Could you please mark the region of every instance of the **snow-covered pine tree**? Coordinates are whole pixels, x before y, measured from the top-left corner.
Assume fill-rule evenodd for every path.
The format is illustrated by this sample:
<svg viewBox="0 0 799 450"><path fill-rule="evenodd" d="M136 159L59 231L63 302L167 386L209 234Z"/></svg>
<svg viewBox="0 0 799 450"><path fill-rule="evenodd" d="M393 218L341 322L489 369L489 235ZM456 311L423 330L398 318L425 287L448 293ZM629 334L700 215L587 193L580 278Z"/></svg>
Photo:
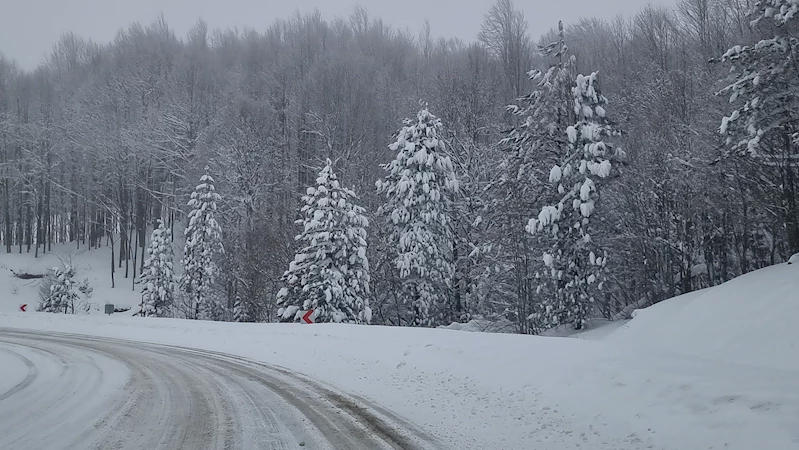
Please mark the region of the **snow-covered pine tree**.
<svg viewBox="0 0 799 450"><path fill-rule="evenodd" d="M577 122L566 129L569 153L561 155L561 161L550 169L548 180L556 191L552 196L558 201L542 208L536 218L530 220L526 228L532 234L541 233L549 243L549 248L542 256L546 269L543 275L544 282L538 288L549 290L535 318L540 325L546 328L568 323L576 329L582 328L593 306L596 291L602 289L604 277L603 272L607 259L606 253L599 250L591 235L590 218L594 212L599 196L595 180L606 178L610 174L612 166L609 158L615 154L611 144L603 140L615 133L607 121L605 107L607 100L599 91L597 72L588 76L578 75L573 90L573 112Z"/></svg>
<svg viewBox="0 0 799 450"><path fill-rule="evenodd" d="M498 261L499 273L507 273L506 288L498 290L512 293L507 310L521 332L540 332L538 320L531 320L531 316L540 305L540 298L549 293L535 290L534 273L541 268L540 263L530 258L530 254L540 254L542 243L534 241L524 229L525 220L519 217L519 212L535 210L551 194L545 182L551 166L560 163L564 156L571 153L566 128L574 123L573 98L572 87L574 83L576 60L569 52L565 41L563 23L559 22L557 39L538 48L540 55L551 62L547 71L533 70L528 73L534 87L531 93L517 100L517 104L507 107L518 123L499 144L506 154L500 176L493 186L496 191L497 205L491 205L488 213L494 216L492 222L502 228L500 238L502 259Z"/></svg>
<svg viewBox="0 0 799 450"><path fill-rule="evenodd" d="M415 120L407 119L396 140L388 148L398 153L391 163L382 166L388 173L385 179L376 183L379 194L385 195L387 202L377 212L385 216L392 231L390 238L396 249L395 265L403 282L403 290L401 297L405 303L412 306L412 323L417 326L429 326L452 320L453 310L450 299L450 285L454 270L452 256L453 235L451 230L450 203L459 186L442 136L443 126L438 118L424 108L419 111Z"/></svg>
<svg viewBox="0 0 799 450"><path fill-rule="evenodd" d="M353 191L341 185L333 169L331 160L327 159L325 167L320 171L316 180L317 186L308 188L301 211L303 219L297 221L304 229L295 239L300 243L300 249L282 278L286 286L278 292L277 302L280 307L278 313L282 321L299 321L304 311L314 310L315 322L369 323L371 319L368 297L370 276L367 255L366 228L368 224L364 209L356 204L357 197Z"/></svg>
<svg viewBox="0 0 799 450"><path fill-rule="evenodd" d="M232 322L251 322L251 319L247 313L246 306L240 296L236 296L234 300Z"/></svg>
<svg viewBox="0 0 799 450"><path fill-rule="evenodd" d="M170 228L165 227L163 220L157 219L158 226L153 230L147 252L148 256L144 263L144 267L138 281L143 284L142 297L142 315L168 316L174 301L174 295L175 279L173 269L173 256L171 232Z"/></svg>
<svg viewBox="0 0 799 450"><path fill-rule="evenodd" d="M71 265L67 264L62 268L53 267L52 274L49 278L48 292L44 294L38 311L58 313L68 313L71 309L74 314L75 303L79 298L77 290L77 284L74 280L75 270Z"/></svg>
<svg viewBox="0 0 799 450"><path fill-rule="evenodd" d="M722 60L732 65L732 82L719 93L729 95L730 103L736 105L730 115L723 118L720 128L721 134L727 136L726 143L730 150L755 162L772 178L776 178L773 184L778 187L780 198L775 208L784 218L787 230L789 252L799 250L799 94L799 3L795 0L757 0L750 14L753 18L753 26L763 28L765 32L773 32L773 37L761 40L752 46L733 46L722 56Z"/></svg>
<svg viewBox="0 0 799 450"><path fill-rule="evenodd" d="M219 274L219 269L215 259L220 254L224 252L220 227L214 216L217 210L217 202L221 201L221 196L215 191L214 182L207 166L187 205L192 208L188 215L188 223L185 233L186 239L182 263L184 272L180 279L180 289L189 297L191 310L189 314L190 318L199 319L221 319L224 315L222 303L215 299L212 291L216 278Z"/></svg>

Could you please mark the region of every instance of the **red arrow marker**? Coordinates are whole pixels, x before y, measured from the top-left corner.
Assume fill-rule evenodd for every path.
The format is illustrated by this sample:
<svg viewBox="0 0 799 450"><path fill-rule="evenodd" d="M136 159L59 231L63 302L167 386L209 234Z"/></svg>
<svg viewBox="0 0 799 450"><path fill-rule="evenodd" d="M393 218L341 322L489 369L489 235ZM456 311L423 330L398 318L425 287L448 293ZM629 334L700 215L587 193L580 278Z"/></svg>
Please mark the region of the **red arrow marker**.
<svg viewBox="0 0 799 450"><path fill-rule="evenodd" d="M21 304L19 308L21 312L26 312L26 309L28 305L26 304Z"/></svg>
<svg viewBox="0 0 799 450"><path fill-rule="evenodd" d="M302 319L305 323L310 324L314 323L313 319L311 317L312 313L313 315L314 310L308 310L302 317Z"/></svg>

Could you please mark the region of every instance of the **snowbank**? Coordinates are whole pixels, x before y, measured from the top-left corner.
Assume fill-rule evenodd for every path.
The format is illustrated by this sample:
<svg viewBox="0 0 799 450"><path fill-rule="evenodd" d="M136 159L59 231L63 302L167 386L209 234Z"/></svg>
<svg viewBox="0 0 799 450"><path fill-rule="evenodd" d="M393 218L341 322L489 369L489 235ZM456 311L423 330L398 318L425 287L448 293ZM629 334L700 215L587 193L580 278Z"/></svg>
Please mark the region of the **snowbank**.
<svg viewBox="0 0 799 450"><path fill-rule="evenodd" d="M799 371L799 264L777 264L739 277L719 286L670 299L648 308L636 311L633 319L605 338L608 342L629 344L735 363Z"/></svg>

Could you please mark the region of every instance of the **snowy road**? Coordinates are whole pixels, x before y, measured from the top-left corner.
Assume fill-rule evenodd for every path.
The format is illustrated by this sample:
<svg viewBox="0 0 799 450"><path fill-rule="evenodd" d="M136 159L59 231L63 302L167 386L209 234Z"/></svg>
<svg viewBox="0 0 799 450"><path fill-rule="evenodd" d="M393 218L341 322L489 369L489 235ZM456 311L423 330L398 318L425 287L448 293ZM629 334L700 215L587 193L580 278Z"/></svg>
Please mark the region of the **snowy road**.
<svg viewBox="0 0 799 450"><path fill-rule="evenodd" d="M294 449L302 447L310 449L411 449L442 448L441 444L398 417L363 399L339 393L319 383L278 368L219 353L128 341L61 334L46 334L0 330L0 448L10 450L39 449Z"/></svg>

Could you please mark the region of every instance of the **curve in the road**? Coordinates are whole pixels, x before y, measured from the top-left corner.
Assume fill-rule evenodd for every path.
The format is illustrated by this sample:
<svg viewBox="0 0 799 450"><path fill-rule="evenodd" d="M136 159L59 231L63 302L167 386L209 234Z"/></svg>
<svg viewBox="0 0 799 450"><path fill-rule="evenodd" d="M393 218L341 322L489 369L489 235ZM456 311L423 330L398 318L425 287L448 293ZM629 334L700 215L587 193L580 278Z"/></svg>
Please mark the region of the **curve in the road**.
<svg viewBox="0 0 799 450"><path fill-rule="evenodd" d="M435 438L394 414L360 397L339 392L321 383L280 368L225 354L177 347L65 334L46 334L0 329L0 349L8 354L0 362L15 360L26 373L19 382L0 390L0 449L17 450L69 449L232 449L437 449L444 447Z"/></svg>

